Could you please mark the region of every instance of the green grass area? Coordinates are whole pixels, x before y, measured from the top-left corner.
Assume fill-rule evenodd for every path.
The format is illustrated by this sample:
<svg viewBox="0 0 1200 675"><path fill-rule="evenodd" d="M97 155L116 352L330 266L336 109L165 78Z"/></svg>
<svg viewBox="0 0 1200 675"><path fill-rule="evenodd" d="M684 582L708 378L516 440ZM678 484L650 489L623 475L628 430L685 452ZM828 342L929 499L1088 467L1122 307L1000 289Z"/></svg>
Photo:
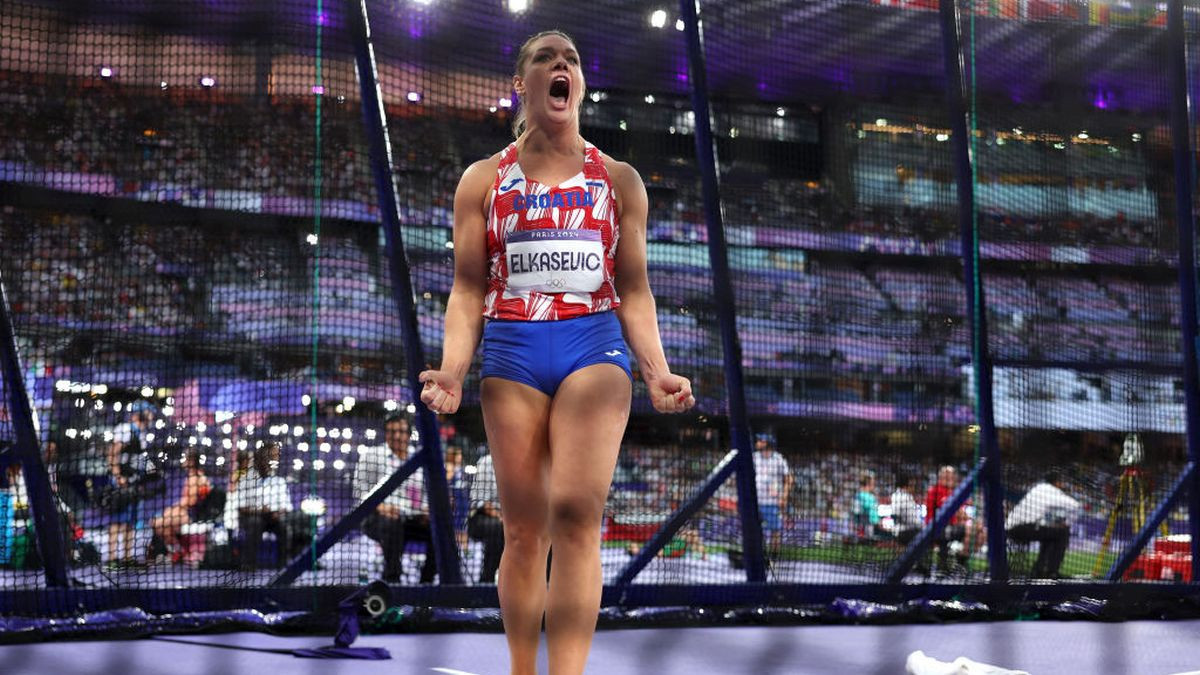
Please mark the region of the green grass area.
<svg viewBox="0 0 1200 675"><path fill-rule="evenodd" d="M884 544L851 542L843 544L827 544L805 547L783 546L778 560L791 561L821 562L835 564L885 564L896 560L901 552L899 548Z"/></svg>
<svg viewBox="0 0 1200 675"><path fill-rule="evenodd" d="M832 544L803 547L785 547L780 556L780 560L793 561L822 562L832 564L859 565L887 565L897 560L902 552L900 548L883 543L866 543L853 542L844 544ZM1062 576L1072 578L1083 578L1090 577L1096 561L1096 553L1084 550L1068 550L1060 570ZM1015 575L1027 574L1036 556L1036 550L1011 554L1009 564ZM977 573L987 572L988 564L985 556L977 554L969 562L970 571ZM1108 551L1102 558L1101 575L1106 573L1115 560L1116 554Z"/></svg>
<svg viewBox="0 0 1200 675"><path fill-rule="evenodd" d="M783 561L813 562L852 566L886 566L896 561L903 550L891 542L847 542L823 544L802 547L794 546L784 546L776 560ZM1096 561L1096 552L1084 550L1068 550L1060 570L1061 576L1069 578L1089 578ZM1019 578L1026 575L1036 556L1036 547L1032 550L1009 553L1009 563L1012 576ZM969 561L970 572L982 574L988 570L986 556L978 554ZM1116 554L1110 551L1103 554L1099 575L1104 576L1115 560ZM728 547L721 545L707 545L706 550L709 555L723 555ZM624 548L628 542L609 541L604 543L605 547Z"/></svg>
<svg viewBox="0 0 1200 675"><path fill-rule="evenodd" d="M1071 578L1090 578L1098 556L1095 552L1082 550L1068 550L1064 557L1059 574L1064 577ZM1010 555L1009 563L1013 576L1019 576L1027 574L1037 556L1036 549L1026 552L1020 552ZM1112 552L1106 552L1101 558L1100 577L1106 574L1116 558L1116 554ZM972 571L982 571L986 569L986 560L981 558L971 560Z"/></svg>

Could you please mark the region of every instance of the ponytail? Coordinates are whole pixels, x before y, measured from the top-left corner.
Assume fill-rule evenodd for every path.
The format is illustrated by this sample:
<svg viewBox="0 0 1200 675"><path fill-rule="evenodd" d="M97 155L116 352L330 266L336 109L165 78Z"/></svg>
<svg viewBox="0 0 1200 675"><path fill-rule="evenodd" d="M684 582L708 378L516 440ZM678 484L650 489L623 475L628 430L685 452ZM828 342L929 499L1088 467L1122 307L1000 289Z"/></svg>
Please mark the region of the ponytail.
<svg viewBox="0 0 1200 675"><path fill-rule="evenodd" d="M524 133L526 125L526 112L522 101L518 101L517 106L517 111L512 122L512 132L515 139L519 139L522 134Z"/></svg>

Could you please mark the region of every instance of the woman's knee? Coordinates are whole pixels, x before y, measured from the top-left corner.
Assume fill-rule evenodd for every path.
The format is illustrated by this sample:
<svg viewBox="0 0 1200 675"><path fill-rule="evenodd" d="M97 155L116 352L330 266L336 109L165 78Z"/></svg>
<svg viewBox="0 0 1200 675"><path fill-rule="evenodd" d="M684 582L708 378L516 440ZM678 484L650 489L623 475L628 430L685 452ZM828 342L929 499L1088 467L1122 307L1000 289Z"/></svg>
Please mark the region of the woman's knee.
<svg viewBox="0 0 1200 675"><path fill-rule="evenodd" d="M548 527L544 519L531 519L525 520L513 518L506 514L504 519L503 530L504 542L506 551L511 551L513 555L536 555L543 552L548 548L550 540Z"/></svg>
<svg viewBox="0 0 1200 675"><path fill-rule="evenodd" d="M550 508L550 529L553 537L557 538L562 537L591 536L598 532L603 514L604 500L588 495L565 495L552 498Z"/></svg>

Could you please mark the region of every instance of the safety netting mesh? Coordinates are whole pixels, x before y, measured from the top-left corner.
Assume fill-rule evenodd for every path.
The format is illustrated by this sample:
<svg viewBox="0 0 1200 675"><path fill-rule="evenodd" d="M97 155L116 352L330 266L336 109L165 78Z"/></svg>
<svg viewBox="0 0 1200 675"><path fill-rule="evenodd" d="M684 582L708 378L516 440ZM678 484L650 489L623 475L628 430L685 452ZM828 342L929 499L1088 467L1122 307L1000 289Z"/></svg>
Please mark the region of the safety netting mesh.
<svg viewBox="0 0 1200 675"><path fill-rule="evenodd" d="M261 586L370 492L402 450L387 450L385 418L408 407L396 307L386 269L346 21L310 4L95 3L9 3L0 17L7 50L3 78L5 118L14 120L4 133L4 275L37 416L56 501L69 516L69 574L78 584L96 588ZM381 545L355 530L319 561L304 561L302 585L350 584L383 573ZM37 556L15 556L6 562L21 574L4 586L11 591L39 584ZM18 498L16 537L28 551L35 536ZM416 520L427 510L418 495L401 506Z"/></svg>
<svg viewBox="0 0 1200 675"><path fill-rule="evenodd" d="M752 448L735 448L701 186L685 27L677 9L616 0L582 3L367 1L404 251L388 252L355 65L353 2L16 2L1 8L0 128L0 260L46 467L68 539L68 575L90 588L263 588L293 562L299 587L350 585L379 577L409 587L436 580L429 512L448 515L467 584L493 584L504 534L479 403L478 362L466 381L463 409L440 420L450 500L430 504L421 470L315 560L303 550L329 531L425 442L416 434L392 261L408 257L424 362L438 364L453 270L453 193L465 168L512 143L514 61L526 36L557 27L575 38L588 88L580 112L583 137L641 174L649 199L647 259L663 344L672 369L691 378L698 402L695 412L670 418L653 414L639 380L603 523L601 560L606 584L633 570L636 584L735 584L748 578L735 478L726 479L644 567L631 568L648 542L736 450L753 453L769 583L835 584L883 581L914 537L981 458L968 296L940 19L934 2L701 2L703 48ZM977 230L1008 514L1034 519L1067 547L1061 567L1046 571L1026 527L1009 544L1015 575L1101 575L1179 471L1184 457L1179 313L1162 13L1107 2L959 2L977 200L970 227ZM988 580L981 493L974 493L905 579ZM38 589L44 582L20 471L13 467L1 507L0 590ZM1049 474L1068 501L1020 504ZM0 410L4 466L17 467L6 396ZM1141 576L1165 575L1147 562Z"/></svg>
<svg viewBox="0 0 1200 675"><path fill-rule="evenodd" d="M1015 578L1104 578L1181 470L1185 456L1183 388L1173 172L1168 126L1167 37L1159 7L1095 3L1020 17L1023 41L1003 41L1012 20L963 10L962 27L975 174L977 228L994 377L995 415L1004 467L1006 528L1012 573ZM1146 577L1146 563L1173 544L1163 536L1187 531L1176 514L1128 574ZM1153 578L1170 578L1179 568L1158 566Z"/></svg>
<svg viewBox="0 0 1200 675"><path fill-rule="evenodd" d="M735 273L738 320L753 425L761 517L773 581L823 584L880 581L925 522L925 503L939 465L967 471L973 462L968 427L975 421L967 388L969 349L958 246L953 158L949 151L941 38L937 13L862 3L764 3L751 6L703 3L702 7L721 168L721 198L730 240L746 266ZM920 563L913 579L927 578L932 570Z"/></svg>

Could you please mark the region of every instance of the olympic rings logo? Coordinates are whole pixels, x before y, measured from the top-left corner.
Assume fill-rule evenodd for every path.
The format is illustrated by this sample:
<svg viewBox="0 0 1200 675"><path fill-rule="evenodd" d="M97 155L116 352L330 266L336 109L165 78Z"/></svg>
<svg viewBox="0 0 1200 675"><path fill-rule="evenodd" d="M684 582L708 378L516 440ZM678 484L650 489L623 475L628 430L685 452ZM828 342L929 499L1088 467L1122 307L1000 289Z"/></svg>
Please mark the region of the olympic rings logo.
<svg viewBox="0 0 1200 675"><path fill-rule="evenodd" d="M563 288L566 284L565 280L561 277L549 278L546 283L550 288L559 289Z"/></svg>

